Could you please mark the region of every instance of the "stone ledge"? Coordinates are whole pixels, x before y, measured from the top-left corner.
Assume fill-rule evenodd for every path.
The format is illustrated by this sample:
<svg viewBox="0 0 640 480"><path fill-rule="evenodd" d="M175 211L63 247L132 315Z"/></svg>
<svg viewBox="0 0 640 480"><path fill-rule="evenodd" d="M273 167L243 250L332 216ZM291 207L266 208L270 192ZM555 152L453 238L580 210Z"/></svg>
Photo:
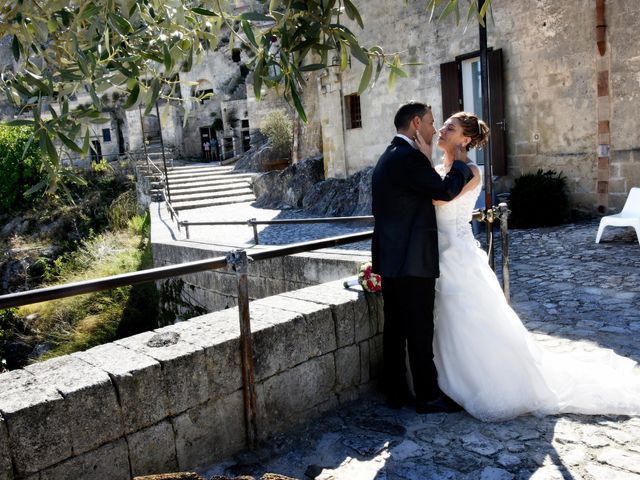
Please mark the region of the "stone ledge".
<svg viewBox="0 0 640 480"><path fill-rule="evenodd" d="M162 382L161 363L148 356L117 344L112 343L95 347L87 351L74 354L91 364L105 371L110 377L116 388L117 394L123 417L125 433L131 433L152 425L169 416L167 393L157 388Z"/></svg>
<svg viewBox="0 0 640 480"><path fill-rule="evenodd" d="M28 366L24 369L31 372L42 385L49 385L54 388L64 397L67 415L67 423L69 427L72 443L73 454L78 455L121 437L123 433L123 422L120 406L117 400L115 389L107 373L74 356L65 356L52 359L47 362L39 363Z"/></svg>
<svg viewBox="0 0 640 480"><path fill-rule="evenodd" d="M0 480L83 478L128 478L132 475L192 469L232 454L246 445L239 345L238 307L202 316L68 356L60 357L0 376ZM260 439L287 429L345 401L350 401L371 387L381 355L379 325L375 304L373 310L361 291L343 289L341 280L251 302L250 309L256 375L257 417Z"/></svg>
<svg viewBox="0 0 640 480"><path fill-rule="evenodd" d="M10 456L10 451L8 435L4 418L0 414L0 480L13 480L13 469Z"/></svg>
<svg viewBox="0 0 640 480"><path fill-rule="evenodd" d="M49 385L40 383L33 374L25 370L17 370L0 375L0 391L4 392L0 398L0 412L4 418L6 424L11 455L17 475L27 476L72 456L72 443L64 399L56 389Z"/></svg>

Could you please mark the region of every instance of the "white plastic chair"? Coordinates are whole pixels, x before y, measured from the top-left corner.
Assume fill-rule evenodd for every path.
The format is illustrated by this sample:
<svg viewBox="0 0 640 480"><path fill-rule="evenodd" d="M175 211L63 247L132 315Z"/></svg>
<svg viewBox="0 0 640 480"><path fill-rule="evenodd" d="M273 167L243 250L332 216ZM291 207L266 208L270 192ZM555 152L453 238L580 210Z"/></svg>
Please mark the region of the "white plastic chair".
<svg viewBox="0 0 640 480"><path fill-rule="evenodd" d="M639 242L640 244L640 188L634 186L630 191L622 211L618 214L605 216L601 219L598 230L595 242L599 244L604 228L608 226L630 226L634 228Z"/></svg>

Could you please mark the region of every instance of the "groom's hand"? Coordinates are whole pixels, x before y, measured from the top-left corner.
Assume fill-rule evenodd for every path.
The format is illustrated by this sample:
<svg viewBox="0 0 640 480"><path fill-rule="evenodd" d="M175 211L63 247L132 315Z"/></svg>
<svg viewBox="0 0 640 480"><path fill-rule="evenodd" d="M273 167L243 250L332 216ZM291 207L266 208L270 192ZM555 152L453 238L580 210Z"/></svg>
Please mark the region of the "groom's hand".
<svg viewBox="0 0 640 480"><path fill-rule="evenodd" d="M432 150L433 146L432 145L432 138L426 139L421 135L419 131L416 131L416 134L414 140L418 148L427 158L431 160Z"/></svg>

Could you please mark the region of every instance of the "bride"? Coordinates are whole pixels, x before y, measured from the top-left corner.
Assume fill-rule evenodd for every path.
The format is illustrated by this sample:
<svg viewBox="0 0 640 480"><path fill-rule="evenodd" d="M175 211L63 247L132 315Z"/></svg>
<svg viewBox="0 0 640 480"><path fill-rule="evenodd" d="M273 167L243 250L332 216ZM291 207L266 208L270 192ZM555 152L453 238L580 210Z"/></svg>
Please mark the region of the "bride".
<svg viewBox="0 0 640 480"><path fill-rule="evenodd" d="M487 124L471 113L459 112L450 117L439 131L437 146L444 152L443 162L437 169L441 175L445 175L455 158L465 160L475 176L457 197L449 202L435 201L439 246L440 277L437 281L434 312L434 360L437 367L439 387L474 417L486 421L506 420L526 413L542 415L562 413L640 415L640 368L631 360L617 355L609 349L598 348L587 352L553 352L538 344L506 301L496 276L489 266L485 252L480 249L473 236L470 223L473 209L481 189L480 168L466 157L469 149L484 146L490 137ZM417 144L425 155L430 147L418 133Z"/></svg>

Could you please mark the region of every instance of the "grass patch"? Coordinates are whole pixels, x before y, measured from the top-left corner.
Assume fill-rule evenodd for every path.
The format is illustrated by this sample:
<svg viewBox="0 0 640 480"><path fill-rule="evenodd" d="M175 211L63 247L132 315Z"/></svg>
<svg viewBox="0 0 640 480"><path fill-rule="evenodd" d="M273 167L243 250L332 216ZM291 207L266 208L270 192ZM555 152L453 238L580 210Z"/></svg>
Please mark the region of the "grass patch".
<svg viewBox="0 0 640 480"><path fill-rule="evenodd" d="M158 293L153 283L124 287L21 307L18 312L26 324L30 344L44 344L50 349L37 360L42 360L83 350L127 336L157 327L158 309ZM149 217L145 217L134 216L128 220L128 227L120 230L108 231L81 241L77 249L58 258L44 271L45 284L63 284L114 275L153 267L149 238Z"/></svg>

